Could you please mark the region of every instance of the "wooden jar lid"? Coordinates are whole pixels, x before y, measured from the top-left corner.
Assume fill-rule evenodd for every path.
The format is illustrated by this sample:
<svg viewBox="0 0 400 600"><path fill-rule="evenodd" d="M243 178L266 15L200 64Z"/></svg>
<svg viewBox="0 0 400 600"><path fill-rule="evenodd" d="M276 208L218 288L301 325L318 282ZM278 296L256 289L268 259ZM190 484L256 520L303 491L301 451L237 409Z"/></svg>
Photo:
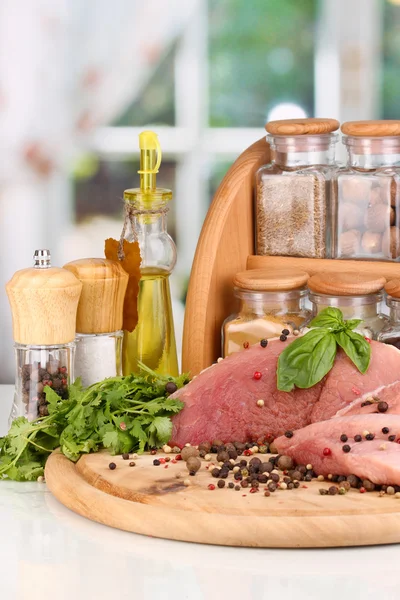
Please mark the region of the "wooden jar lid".
<svg viewBox="0 0 400 600"><path fill-rule="evenodd" d="M400 136L400 120L373 120L369 121L363 120L365 121L354 121L342 123L341 130L343 134L351 136L381 137L388 136Z"/></svg>
<svg viewBox="0 0 400 600"><path fill-rule="evenodd" d="M298 135L306 135L327 134L338 130L340 125L338 121L334 119L310 118L305 118L301 119L292 119L271 121L266 124L265 128L268 133L275 135L289 136Z"/></svg>
<svg viewBox="0 0 400 600"><path fill-rule="evenodd" d="M388 281L384 287L385 290L388 295L395 298L400 298L400 279L393 279L389 281Z"/></svg>
<svg viewBox="0 0 400 600"><path fill-rule="evenodd" d="M122 329L124 299L129 277L119 262L100 258L90 258L73 261L66 264L64 268L75 275L81 282L83 286L77 312L76 325L76 332L85 334L108 333Z"/></svg>
<svg viewBox="0 0 400 600"><path fill-rule="evenodd" d="M360 295L368 295L381 291L387 280L383 277L359 273L360 274L348 273L318 273L310 277L308 284L309 289L314 292L327 295L347 296Z"/></svg>
<svg viewBox="0 0 400 600"><path fill-rule="evenodd" d="M57 345L72 342L75 337L76 316L78 303L82 287L81 282L71 273L61 268L51 267L49 268L28 268L16 272L6 286L7 293L11 307L13 323L13 337L15 342L28 345Z"/></svg>
<svg viewBox="0 0 400 600"><path fill-rule="evenodd" d="M297 289L305 286L309 278L308 273L293 269L284 269L271 271L266 269L255 269L237 273L233 281L235 286L242 289L254 291L284 291Z"/></svg>

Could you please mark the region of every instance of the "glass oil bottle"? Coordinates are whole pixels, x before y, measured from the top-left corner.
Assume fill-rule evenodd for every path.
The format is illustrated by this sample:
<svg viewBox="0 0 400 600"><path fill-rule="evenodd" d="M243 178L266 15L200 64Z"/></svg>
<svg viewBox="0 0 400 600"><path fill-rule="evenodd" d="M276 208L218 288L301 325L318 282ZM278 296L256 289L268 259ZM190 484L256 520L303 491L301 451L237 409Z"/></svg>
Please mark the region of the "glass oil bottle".
<svg viewBox="0 0 400 600"><path fill-rule="evenodd" d="M138 308L138 324L133 332L124 331L123 356L123 371L125 375L138 370L138 360L158 373L178 376L178 364L170 290L169 277L176 263L176 246L167 231L167 220L168 204L172 197L171 190L156 187L156 177L161 161L161 150L157 135L150 131L144 131L139 136L140 158L140 188L124 190L125 210L125 239L130 242L138 240L141 257L141 279L139 285Z"/></svg>

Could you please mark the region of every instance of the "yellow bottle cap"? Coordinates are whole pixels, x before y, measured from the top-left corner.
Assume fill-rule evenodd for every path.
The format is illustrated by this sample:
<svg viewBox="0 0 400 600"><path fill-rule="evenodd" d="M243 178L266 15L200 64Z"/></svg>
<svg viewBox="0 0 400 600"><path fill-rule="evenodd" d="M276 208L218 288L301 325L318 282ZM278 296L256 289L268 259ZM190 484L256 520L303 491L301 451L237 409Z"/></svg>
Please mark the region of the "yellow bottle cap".
<svg viewBox="0 0 400 600"><path fill-rule="evenodd" d="M153 174L158 173L159 168L161 163L162 156L161 147L156 133L152 131L144 131L139 134L139 147L141 151L157 151L157 158L156 163L153 168L149 169L142 169L137 172L140 174Z"/></svg>

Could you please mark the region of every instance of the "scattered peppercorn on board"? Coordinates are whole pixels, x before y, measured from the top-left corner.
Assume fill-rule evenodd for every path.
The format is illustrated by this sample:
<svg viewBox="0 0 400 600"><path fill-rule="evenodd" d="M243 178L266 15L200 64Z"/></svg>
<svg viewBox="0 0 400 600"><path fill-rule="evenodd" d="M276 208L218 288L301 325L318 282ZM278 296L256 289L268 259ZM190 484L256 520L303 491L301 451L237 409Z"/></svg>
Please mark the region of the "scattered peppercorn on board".
<svg viewBox="0 0 400 600"><path fill-rule="evenodd" d="M60 502L73 511L89 519L116 528L150 536L183 541L232 546L298 548L355 546L400 543L400 499L390 495L380 496L378 492L361 493L356 488L343 495L320 495L319 488L329 488L329 482L304 482L296 489L277 490L268 497L264 495L264 485L260 484L259 492L251 493L249 488L231 489L226 485L221 489L217 487L218 479L212 478L205 460L195 476L190 477L183 461L167 462L154 466L153 461L162 457L144 454L133 460L125 460L120 456L111 457L107 451L84 456L75 464L59 452L55 452L48 458L45 474L48 488Z"/></svg>

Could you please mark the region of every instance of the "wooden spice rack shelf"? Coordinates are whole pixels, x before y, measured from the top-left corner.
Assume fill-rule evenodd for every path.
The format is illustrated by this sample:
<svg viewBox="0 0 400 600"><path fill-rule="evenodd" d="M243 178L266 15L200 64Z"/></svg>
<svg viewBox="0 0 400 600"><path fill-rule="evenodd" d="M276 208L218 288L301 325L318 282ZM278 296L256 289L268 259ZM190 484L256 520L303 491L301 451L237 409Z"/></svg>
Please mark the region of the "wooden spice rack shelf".
<svg viewBox="0 0 400 600"><path fill-rule="evenodd" d="M228 171L216 192L202 228L192 268L187 297L184 326L182 366L183 370L195 375L216 361L221 354L221 326L225 318L237 309L237 304L232 292L232 281L235 274L241 270L257 268L278 269L286 267L304 269L311 275L317 272L342 272L378 274L388 279L400 277L400 263L393 263L386 261L313 259L305 258L254 256L254 187L255 173L260 166L270 161L270 148L263 137L243 152Z"/></svg>

